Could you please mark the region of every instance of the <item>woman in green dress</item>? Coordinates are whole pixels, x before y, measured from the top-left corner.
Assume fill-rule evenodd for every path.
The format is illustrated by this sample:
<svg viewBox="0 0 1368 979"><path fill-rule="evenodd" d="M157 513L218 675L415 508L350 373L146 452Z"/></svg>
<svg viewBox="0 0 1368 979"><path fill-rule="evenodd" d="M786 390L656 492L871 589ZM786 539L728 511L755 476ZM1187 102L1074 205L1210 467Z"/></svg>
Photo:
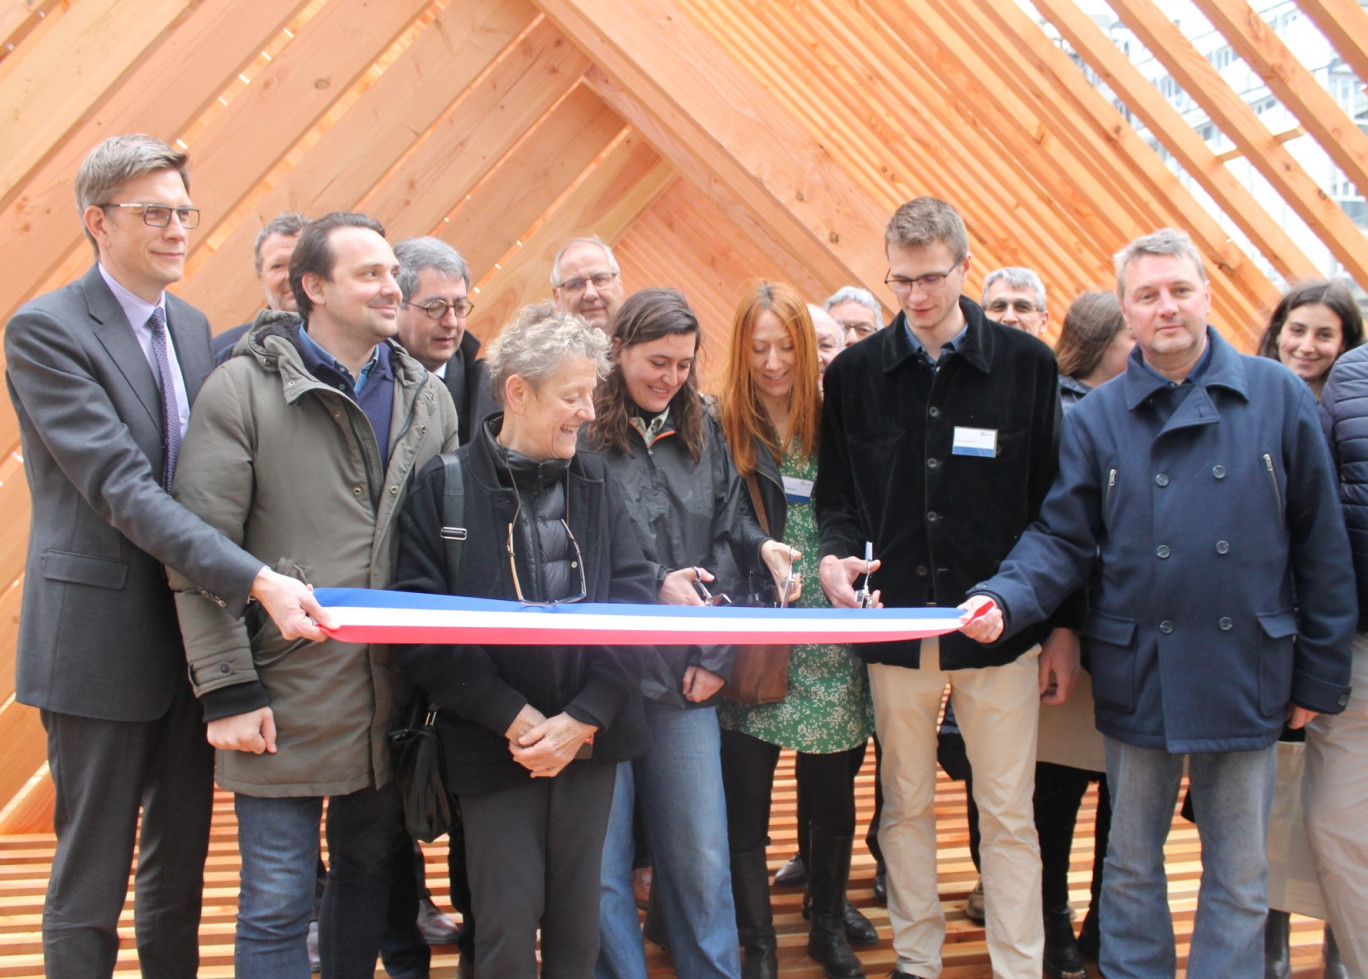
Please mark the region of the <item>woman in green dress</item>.
<svg viewBox="0 0 1368 979"><path fill-rule="evenodd" d="M776 944L770 909L765 849L774 769L782 747L796 750L796 777L813 802L804 855L809 878L806 902L811 922L808 952L835 979L854 979L865 975L845 935L846 888L855 826L853 780L874 725L865 667L845 644L794 645L790 656L787 695L778 702L757 705L725 702L719 707L733 885L745 977L777 976ZM790 285L763 283L748 291L735 315L721 412L728 445L767 532L801 552L817 555L818 536L810 499L816 464L821 409L816 341L812 321L801 298ZM827 604L815 580L791 602L803 608Z"/></svg>

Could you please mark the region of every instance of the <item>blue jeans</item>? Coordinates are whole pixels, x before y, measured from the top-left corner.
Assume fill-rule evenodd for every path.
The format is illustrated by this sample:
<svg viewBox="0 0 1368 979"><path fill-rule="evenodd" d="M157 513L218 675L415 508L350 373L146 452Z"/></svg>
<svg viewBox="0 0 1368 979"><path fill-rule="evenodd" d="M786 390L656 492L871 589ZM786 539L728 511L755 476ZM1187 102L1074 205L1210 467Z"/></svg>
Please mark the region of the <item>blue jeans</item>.
<svg viewBox="0 0 1368 979"><path fill-rule="evenodd" d="M240 979L309 979L306 939L315 886L323 797L255 797L238 793L235 800L242 867L235 951L236 976ZM380 790L368 789L328 799L327 831L330 866L319 921L320 951L324 973L331 979L371 979L384 929L390 888L390 863L397 835L402 833L402 811L397 786L393 781Z"/></svg>
<svg viewBox="0 0 1368 979"><path fill-rule="evenodd" d="M633 807L639 800L653 861L653 888L658 889L675 971L692 979L739 976L740 967L734 903L732 898L726 816L720 764L720 737L715 708L680 709L646 703L644 713L652 740L647 755L619 766L603 856L600 920L600 952L594 973L600 979L646 979L643 939L632 891Z"/></svg>
<svg viewBox="0 0 1368 979"><path fill-rule="evenodd" d="M1201 844L1203 872L1187 970L1190 979L1257 979L1263 975L1263 932L1267 909L1266 841L1276 775L1275 747L1258 750L1187 754L1190 788ZM1101 902L1101 971L1111 979L1171 977L1177 973L1174 934L1168 902L1163 847L1171 825L1185 756L1156 749L1139 748L1106 736L1107 779L1112 796L1113 820L1106 859Z"/></svg>

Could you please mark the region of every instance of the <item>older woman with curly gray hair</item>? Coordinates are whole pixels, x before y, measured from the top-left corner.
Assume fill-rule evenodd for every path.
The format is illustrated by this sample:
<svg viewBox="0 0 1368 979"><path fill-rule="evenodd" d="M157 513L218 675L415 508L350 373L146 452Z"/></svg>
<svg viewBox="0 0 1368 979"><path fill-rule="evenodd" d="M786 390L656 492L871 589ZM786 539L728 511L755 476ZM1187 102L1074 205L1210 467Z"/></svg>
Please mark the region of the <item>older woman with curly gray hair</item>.
<svg viewBox="0 0 1368 979"><path fill-rule="evenodd" d="M435 704L448 788L459 802L465 831L467 869L478 931L475 970L481 976L536 979L536 934L540 927L544 975L592 975L598 950L599 871L617 764L646 748L636 651L630 648L549 644L536 646L423 644L396 648L398 664ZM607 339L579 317L542 306L527 307L494 341L488 354L493 396L502 406L458 452L464 497L464 543L455 557L443 537L447 469L439 458L421 470L403 514L397 588L419 592L514 600L531 606L591 602L652 602L655 598L654 568L643 556L618 491L599 456L576 453L579 428L594 418L593 391L607 369Z"/></svg>

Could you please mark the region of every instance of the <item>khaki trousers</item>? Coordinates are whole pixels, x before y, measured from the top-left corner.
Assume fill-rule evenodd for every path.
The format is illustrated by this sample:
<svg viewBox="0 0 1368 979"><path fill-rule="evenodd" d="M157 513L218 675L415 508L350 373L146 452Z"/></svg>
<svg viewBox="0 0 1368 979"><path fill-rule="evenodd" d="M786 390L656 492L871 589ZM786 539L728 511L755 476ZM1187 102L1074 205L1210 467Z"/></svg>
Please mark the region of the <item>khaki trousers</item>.
<svg viewBox="0 0 1368 979"><path fill-rule="evenodd" d="M938 979L946 927L938 890L934 800L938 716L945 685L951 686L955 712L972 767L974 798L980 810L982 875L985 891L986 937L995 979L1039 979L1042 972L1043 935L1040 856L1032 808L1039 708L1037 648L1004 666L950 671L940 670L938 639L922 640L920 669L871 664L868 672L882 751L884 804L878 837L887 865L888 909L899 970L928 979Z"/></svg>

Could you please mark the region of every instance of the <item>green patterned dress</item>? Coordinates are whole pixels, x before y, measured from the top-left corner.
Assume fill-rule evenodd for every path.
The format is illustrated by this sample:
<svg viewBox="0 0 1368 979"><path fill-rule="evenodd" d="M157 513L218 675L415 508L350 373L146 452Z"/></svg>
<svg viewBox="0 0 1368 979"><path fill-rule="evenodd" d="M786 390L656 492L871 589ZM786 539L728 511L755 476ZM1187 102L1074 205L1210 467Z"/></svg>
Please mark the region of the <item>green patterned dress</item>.
<svg viewBox="0 0 1368 979"><path fill-rule="evenodd" d="M816 755L848 750L865 742L873 731L873 715L865 664L844 644L795 644L790 655L788 693L781 702L759 705L745 705L723 699L718 708L720 725L782 747ZM797 607L827 607L817 574L818 534L812 504L788 502L785 542L802 552L803 589ZM816 473L816 459L803 459L792 453L785 455L781 468L783 476L812 481Z"/></svg>

